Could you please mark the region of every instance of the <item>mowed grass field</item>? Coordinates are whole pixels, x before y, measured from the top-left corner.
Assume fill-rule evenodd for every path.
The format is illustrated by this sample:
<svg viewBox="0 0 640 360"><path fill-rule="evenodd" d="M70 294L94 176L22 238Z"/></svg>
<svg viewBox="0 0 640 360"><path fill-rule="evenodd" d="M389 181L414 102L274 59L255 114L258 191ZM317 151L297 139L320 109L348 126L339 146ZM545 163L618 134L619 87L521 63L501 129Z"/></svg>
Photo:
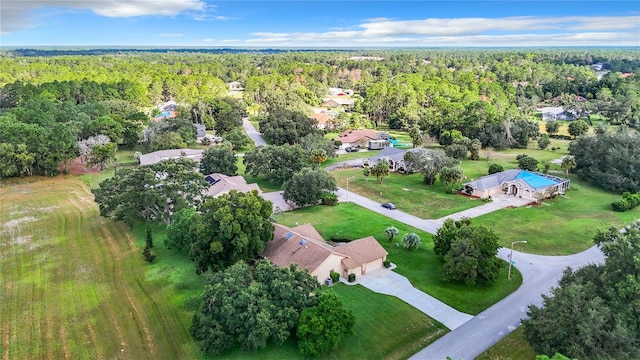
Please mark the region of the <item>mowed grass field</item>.
<svg viewBox="0 0 640 360"><path fill-rule="evenodd" d="M78 178L68 177L35 178L4 181L0 187L0 306L1 331L0 352L2 359L177 359L198 357L197 350L192 343L186 327L178 312L166 310L160 286L145 283L145 263L130 231L124 226L99 217L98 209L86 183Z"/></svg>

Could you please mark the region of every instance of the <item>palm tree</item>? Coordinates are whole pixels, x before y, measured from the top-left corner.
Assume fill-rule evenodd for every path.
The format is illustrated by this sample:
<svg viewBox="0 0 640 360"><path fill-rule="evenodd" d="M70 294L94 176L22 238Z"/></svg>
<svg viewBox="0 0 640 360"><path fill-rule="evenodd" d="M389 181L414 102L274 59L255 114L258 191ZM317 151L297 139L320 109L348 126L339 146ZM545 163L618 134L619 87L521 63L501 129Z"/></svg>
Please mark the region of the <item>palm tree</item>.
<svg viewBox="0 0 640 360"><path fill-rule="evenodd" d="M392 241L398 236L399 232L399 231L396 227L392 226L388 226L384 231L385 236L389 239L390 242L394 242Z"/></svg>
<svg viewBox="0 0 640 360"><path fill-rule="evenodd" d="M421 246L421 240L419 236L417 234L413 233L407 233L409 234L405 234L402 241L405 247L410 251Z"/></svg>
<svg viewBox="0 0 640 360"><path fill-rule="evenodd" d="M569 176L568 175L569 170L574 169L577 165L574 157L569 155L562 158L561 167L566 170L565 171L565 176Z"/></svg>

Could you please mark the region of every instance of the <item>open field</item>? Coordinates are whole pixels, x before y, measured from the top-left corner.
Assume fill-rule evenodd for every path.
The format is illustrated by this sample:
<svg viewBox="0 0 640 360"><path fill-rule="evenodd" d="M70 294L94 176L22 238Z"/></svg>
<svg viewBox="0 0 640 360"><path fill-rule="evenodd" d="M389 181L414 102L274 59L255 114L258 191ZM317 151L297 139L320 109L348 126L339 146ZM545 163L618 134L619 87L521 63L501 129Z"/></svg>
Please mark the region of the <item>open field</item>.
<svg viewBox="0 0 640 360"><path fill-rule="evenodd" d="M438 272L442 264L442 259L433 253L433 245L431 235L408 226L404 224L367 210L353 203L347 204L341 203L334 207L322 206L310 207L284 213L278 216L278 222L288 226L293 226L297 223L312 223L325 239L329 241L332 236L352 240L368 236L374 236L389 253L388 259L399 266L394 271L407 277L415 287L459 310L471 314L477 314L495 303L517 289L522 281L520 273L512 271L512 280L508 282L506 262L498 281L492 286L467 286L461 283L445 282L441 280ZM420 236L422 241L422 247L413 251L409 251L402 247L388 241L383 232L388 225L398 227L400 240L405 233L414 232Z"/></svg>
<svg viewBox="0 0 640 360"><path fill-rule="evenodd" d="M5 181L0 188L0 246L2 257L0 264L0 317L2 321L2 338L0 350L4 359L124 359L193 358L196 353L181 319L176 312L163 306L166 301L158 292L159 287L145 283L145 264L130 232L124 226L100 218L88 186L79 179L70 177L34 178Z"/></svg>
<svg viewBox="0 0 640 360"><path fill-rule="evenodd" d="M165 231L163 226L153 227L156 261L151 266L143 261L140 251L144 243L145 226L141 223L131 231L122 224L100 218L87 183L93 183L109 174L87 174L84 181L77 177L15 179L0 186L0 224L1 274L0 311L2 322L2 339L0 351L4 359L204 359L188 332L193 312L198 309L205 276L196 276L193 265L186 256L166 249L163 244ZM333 288L356 314L358 319L354 332L341 347L323 358L328 359L356 358L363 355L371 359L401 359L409 356L448 331L440 324L394 297L376 294L359 286L338 285ZM236 350L222 354L221 359L253 359L258 358L303 359L292 339L281 346L270 345L258 354Z"/></svg>

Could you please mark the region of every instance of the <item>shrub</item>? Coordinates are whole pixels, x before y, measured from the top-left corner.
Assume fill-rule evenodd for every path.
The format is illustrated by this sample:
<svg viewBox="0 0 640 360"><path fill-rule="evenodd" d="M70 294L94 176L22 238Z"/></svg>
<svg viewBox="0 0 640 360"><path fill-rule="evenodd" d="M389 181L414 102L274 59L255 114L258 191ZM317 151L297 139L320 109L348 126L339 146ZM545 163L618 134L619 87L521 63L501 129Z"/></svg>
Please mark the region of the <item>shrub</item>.
<svg viewBox="0 0 640 360"><path fill-rule="evenodd" d="M504 171L504 167L499 164L493 163L489 166L488 171L488 173L489 175L500 172Z"/></svg>
<svg viewBox="0 0 640 360"><path fill-rule="evenodd" d="M633 194L629 192L624 192L622 198L615 201L611 204L613 210L618 212L622 212L633 209L640 205L640 193Z"/></svg>
<svg viewBox="0 0 640 360"><path fill-rule="evenodd" d="M390 259L389 261L388 259L383 262L383 266L386 268L389 268L391 265Z"/></svg>
<svg viewBox="0 0 640 360"><path fill-rule="evenodd" d="M332 271L330 272L330 276L331 278L333 283L335 283L339 282L340 274L338 272Z"/></svg>
<svg viewBox="0 0 640 360"><path fill-rule="evenodd" d="M336 194L331 192L324 192L321 196L321 201L322 205L333 206L337 205L338 199L338 198Z"/></svg>
<svg viewBox="0 0 640 360"><path fill-rule="evenodd" d="M354 282L356 279L356 274L352 273L348 275L348 281L350 282Z"/></svg>

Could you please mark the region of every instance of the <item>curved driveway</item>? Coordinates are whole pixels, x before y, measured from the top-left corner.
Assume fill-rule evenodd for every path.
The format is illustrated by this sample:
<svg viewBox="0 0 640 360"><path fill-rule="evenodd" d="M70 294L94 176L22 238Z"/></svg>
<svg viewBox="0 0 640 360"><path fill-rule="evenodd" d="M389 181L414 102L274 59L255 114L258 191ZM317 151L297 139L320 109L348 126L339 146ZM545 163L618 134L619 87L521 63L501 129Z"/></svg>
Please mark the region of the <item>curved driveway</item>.
<svg viewBox="0 0 640 360"><path fill-rule="evenodd" d="M513 259L523 278L523 283L516 291L439 339L410 358L420 360L444 360L448 357L465 360L475 358L520 325L521 320L525 318L529 304L542 305L541 294L548 294L551 288L556 285L566 267L578 268L591 263L599 263L604 261L604 256L598 247L594 246L582 252L568 256L543 256L513 251ZM339 188L336 193L341 201L353 202L370 210L427 232L435 234L443 219L433 220L425 220L398 210L389 210L382 208L378 202ZM482 208L486 205L481 205L473 212L466 212L464 216L475 217L498 209L486 206L482 212ZM508 262L509 249L500 248L497 256ZM458 218L455 213L446 217Z"/></svg>

